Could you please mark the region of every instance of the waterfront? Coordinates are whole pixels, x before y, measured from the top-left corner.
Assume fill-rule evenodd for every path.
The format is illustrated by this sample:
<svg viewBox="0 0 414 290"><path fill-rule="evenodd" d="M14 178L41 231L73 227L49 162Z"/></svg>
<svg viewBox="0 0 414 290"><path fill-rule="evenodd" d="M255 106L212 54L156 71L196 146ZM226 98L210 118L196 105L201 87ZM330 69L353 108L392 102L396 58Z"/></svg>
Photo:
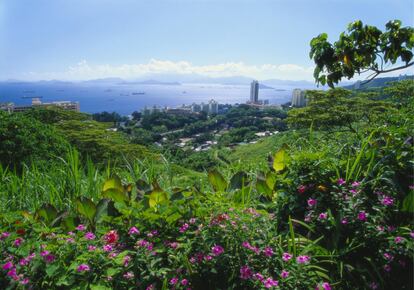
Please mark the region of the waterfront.
<svg viewBox="0 0 414 290"><path fill-rule="evenodd" d="M207 102L211 99L215 99L218 103L245 103L249 98L249 85L194 84L166 85L122 84L101 84L93 83L39 82L35 83L17 82L2 82L0 85L0 102L13 102L17 105L27 105L31 103L31 97L42 96L42 101L46 102L59 101L63 100L80 102L80 108L82 112L92 113L104 111L114 111L120 114L126 115L131 113L136 110L140 110L147 106L149 107L154 105L175 107L184 104ZM259 95L259 99L268 99L271 104L280 104L290 101L292 91L294 88L289 86L279 87L272 89L261 89Z"/></svg>

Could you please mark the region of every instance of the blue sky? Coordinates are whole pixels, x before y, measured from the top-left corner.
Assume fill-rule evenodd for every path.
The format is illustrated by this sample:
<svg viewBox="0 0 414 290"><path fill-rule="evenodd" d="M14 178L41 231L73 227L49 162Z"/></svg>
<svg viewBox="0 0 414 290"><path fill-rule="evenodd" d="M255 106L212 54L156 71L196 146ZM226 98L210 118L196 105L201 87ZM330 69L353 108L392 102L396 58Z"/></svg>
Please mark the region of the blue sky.
<svg viewBox="0 0 414 290"><path fill-rule="evenodd" d="M245 75L258 78L311 79L313 62L308 57L310 39L322 32L327 32L331 40L335 40L351 21L360 19L365 23L378 26L382 29L388 20L399 19L406 25L413 25L413 0L212 0L68 0L0 0L0 79L85 79L115 76L131 78L153 73L194 73L211 76Z"/></svg>

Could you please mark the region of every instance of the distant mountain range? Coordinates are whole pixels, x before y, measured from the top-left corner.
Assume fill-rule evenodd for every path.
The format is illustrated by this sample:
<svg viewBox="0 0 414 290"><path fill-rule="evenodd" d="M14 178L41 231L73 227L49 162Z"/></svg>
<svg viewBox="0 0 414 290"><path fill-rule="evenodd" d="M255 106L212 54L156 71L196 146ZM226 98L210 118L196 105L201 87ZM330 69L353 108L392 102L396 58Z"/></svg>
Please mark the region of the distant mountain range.
<svg viewBox="0 0 414 290"><path fill-rule="evenodd" d="M406 79L410 79L414 80L414 75L401 75L397 77L388 77L376 78L369 82L363 85L364 81L358 81L351 85L343 86L341 87L348 89L354 89L365 90L374 88L379 87L383 87L388 86L388 83L392 82Z"/></svg>
<svg viewBox="0 0 414 290"><path fill-rule="evenodd" d="M104 78L81 81L70 81L52 80L32 81L8 80L3 82L12 83L27 84L32 83L41 84L66 85L83 83L84 84L107 85L131 85L135 84L150 85L180 85L184 83L207 84L234 85L248 85L252 82L253 78L243 76L221 77L210 77L194 74L157 74L130 80L119 78ZM317 88L316 84L313 82L303 80L299 81L272 79L259 81L260 89L269 89L284 90L285 87L295 87L305 89L312 89Z"/></svg>

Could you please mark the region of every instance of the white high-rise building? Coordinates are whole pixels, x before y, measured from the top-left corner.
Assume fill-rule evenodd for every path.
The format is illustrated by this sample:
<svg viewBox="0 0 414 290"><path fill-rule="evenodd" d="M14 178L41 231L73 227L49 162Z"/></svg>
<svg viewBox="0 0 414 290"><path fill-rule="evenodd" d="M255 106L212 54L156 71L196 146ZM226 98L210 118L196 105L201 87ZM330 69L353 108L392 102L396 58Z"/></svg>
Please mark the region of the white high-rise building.
<svg viewBox="0 0 414 290"><path fill-rule="evenodd" d="M211 114L218 114L218 103L214 100L213 99L209 101L209 108L208 113Z"/></svg>
<svg viewBox="0 0 414 290"><path fill-rule="evenodd" d="M292 107L302 107L306 106L306 104L305 91L304 91L300 89L294 89L292 92L292 98L291 103Z"/></svg>
<svg viewBox="0 0 414 290"><path fill-rule="evenodd" d="M259 84L257 80L253 80L255 81L252 81L250 89L250 103L255 104L259 103L258 102L259 86Z"/></svg>

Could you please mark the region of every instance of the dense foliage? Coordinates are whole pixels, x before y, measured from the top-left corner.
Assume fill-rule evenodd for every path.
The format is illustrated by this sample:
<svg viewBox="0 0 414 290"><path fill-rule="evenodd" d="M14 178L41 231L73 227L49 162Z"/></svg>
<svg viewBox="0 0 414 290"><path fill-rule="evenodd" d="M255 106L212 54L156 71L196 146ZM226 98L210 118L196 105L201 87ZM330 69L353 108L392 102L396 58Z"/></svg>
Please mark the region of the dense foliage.
<svg viewBox="0 0 414 290"><path fill-rule="evenodd" d="M409 26L407 27L401 27L401 21L397 20L389 21L384 32L375 26L365 25L359 20L349 24L347 31L340 34L339 40L332 44L328 40L328 35L324 33L312 39L310 43L311 47L310 58L314 60L316 65L314 72L315 80L323 85L327 84L332 87L345 77L349 79L353 77L355 73L372 72L370 80L381 74L409 67L414 64L412 50L414 46L414 28ZM397 64L399 60L403 65L387 69L386 64Z"/></svg>

